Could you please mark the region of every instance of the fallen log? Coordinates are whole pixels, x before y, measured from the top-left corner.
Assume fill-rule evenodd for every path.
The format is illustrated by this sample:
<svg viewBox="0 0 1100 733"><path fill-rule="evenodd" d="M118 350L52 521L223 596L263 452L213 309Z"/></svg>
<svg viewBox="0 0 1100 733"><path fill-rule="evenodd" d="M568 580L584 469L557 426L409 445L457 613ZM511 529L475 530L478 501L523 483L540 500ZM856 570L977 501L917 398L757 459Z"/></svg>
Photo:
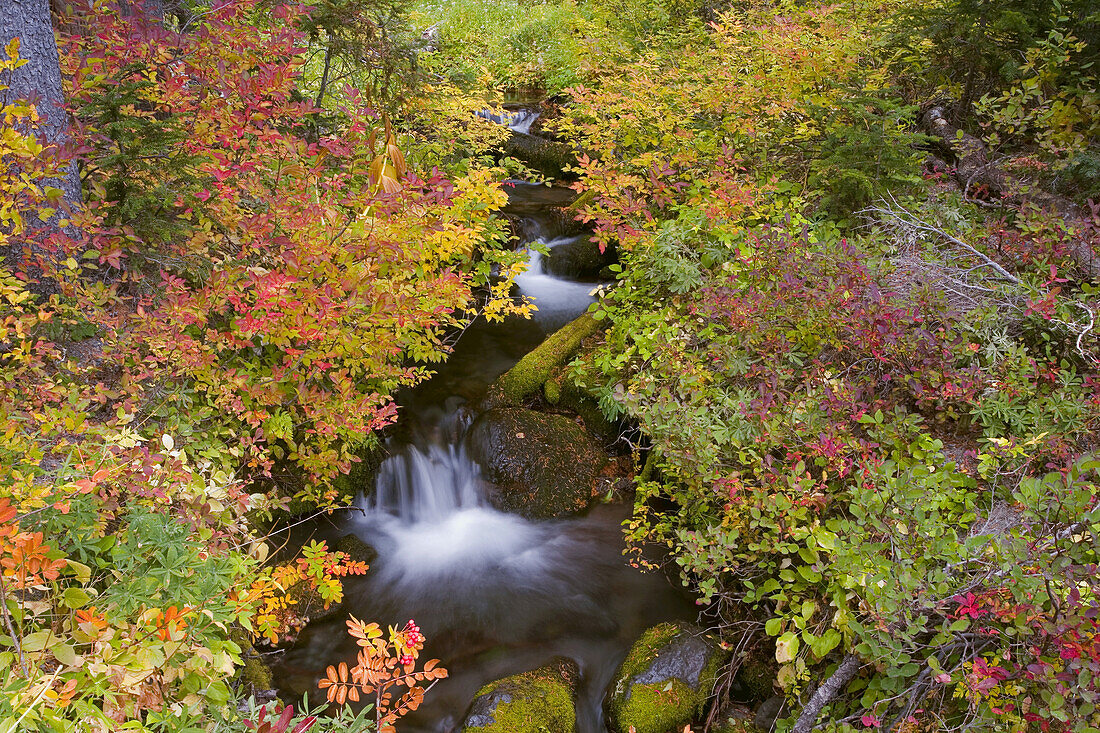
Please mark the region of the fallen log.
<svg viewBox="0 0 1100 733"><path fill-rule="evenodd" d="M944 108L936 106L927 110L921 117L921 124L926 133L937 139L944 152L953 158L955 165L955 178L963 193L965 199L981 204L973 195L982 188L994 199L1010 207L1019 209L1029 205L1058 214L1069 223L1082 223L1084 212L1069 199L1047 192L1016 178L1002 169L996 160L991 159L983 141L951 124L947 118ZM1070 244L1070 255L1082 272L1089 278L1100 278L1100 260L1082 234Z"/></svg>

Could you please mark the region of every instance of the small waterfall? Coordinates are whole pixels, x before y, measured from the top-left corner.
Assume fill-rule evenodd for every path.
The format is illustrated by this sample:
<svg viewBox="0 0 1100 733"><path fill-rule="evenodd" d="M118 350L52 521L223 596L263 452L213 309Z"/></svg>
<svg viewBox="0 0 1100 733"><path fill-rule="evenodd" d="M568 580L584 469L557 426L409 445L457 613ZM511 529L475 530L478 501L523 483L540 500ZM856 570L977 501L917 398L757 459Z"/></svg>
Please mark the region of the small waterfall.
<svg viewBox="0 0 1100 733"><path fill-rule="evenodd" d="M377 472L374 486L358 498L357 509L334 519L320 519L305 532L332 545L352 533L376 550L368 576L344 578L344 609L357 617L386 624L415 618L430 640L426 654L441 658L450 672L422 708L401 721L400 733L455 733L477 691L490 681L538 667L561 655L575 660L582 672L576 699L578 733L607 733L601 702L615 671L634 639L646 628L669 618L687 617L692 611L661 576L641 574L624 560L621 526L630 514L627 506L595 506L583 516L541 522L497 510L491 503L493 490L466 451L466 435L475 416L469 409L495 377L521 357L514 346L534 342L531 332L548 333L580 315L593 302L592 285L547 274L539 249L552 249L574 239L561 236L560 217L551 210L567 204L575 193L564 188L512 180L508 185L510 215L523 218L528 269L516 279L517 289L538 307L532 323L519 318L472 326L437 376L403 396L402 428L387 442L388 455ZM298 700L304 692L317 693L316 680L338 659L352 660L358 651L340 616L310 624L279 664L283 680L302 680L303 686L284 685L284 694ZM535 113L510 115L506 124L529 126Z"/></svg>
<svg viewBox="0 0 1100 733"><path fill-rule="evenodd" d="M508 125L509 129L514 132L529 134L533 124L540 116L539 112L523 109L525 110L519 110L512 115Z"/></svg>
<svg viewBox="0 0 1100 733"><path fill-rule="evenodd" d="M542 254L533 248L528 247L529 257L527 269L515 279L516 285L521 294L532 299L537 309L533 319L549 331L564 325L584 312L596 299L593 291L595 286L591 283L573 281L551 275L545 271ZM550 247L571 239L563 238L546 241L540 237L537 241Z"/></svg>
<svg viewBox="0 0 1100 733"><path fill-rule="evenodd" d="M403 450L386 458L379 470L374 498L361 500L361 508L368 513L388 513L407 523L440 521L459 510L481 506L483 502L478 487L480 476L479 466L467 457L464 446L431 444L425 450L413 445L405 446Z"/></svg>
<svg viewBox="0 0 1100 733"><path fill-rule="evenodd" d="M527 109L521 109L513 112L495 112L491 110L482 110L476 113L478 116L503 126L514 132L529 134L533 124L540 116L539 112Z"/></svg>

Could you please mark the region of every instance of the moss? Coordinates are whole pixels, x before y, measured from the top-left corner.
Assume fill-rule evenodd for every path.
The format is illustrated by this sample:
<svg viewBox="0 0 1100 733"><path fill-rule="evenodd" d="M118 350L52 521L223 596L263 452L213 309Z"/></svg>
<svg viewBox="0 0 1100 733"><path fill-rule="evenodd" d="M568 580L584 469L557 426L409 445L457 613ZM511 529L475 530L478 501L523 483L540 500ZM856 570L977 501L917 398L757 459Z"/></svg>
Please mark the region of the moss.
<svg viewBox="0 0 1100 733"><path fill-rule="evenodd" d="M540 345L525 356L496 382L491 390L504 404L519 405L522 400L538 391L551 375L554 369L562 364L576 353L584 339L599 329L599 323L588 313L582 315L550 336Z"/></svg>
<svg viewBox="0 0 1100 733"><path fill-rule="evenodd" d="M567 177L567 169L577 164L576 154L571 145L529 134L515 132L503 144L502 149L505 154L523 161L531 168L538 171L547 177L556 179Z"/></svg>
<svg viewBox="0 0 1100 733"><path fill-rule="evenodd" d="M556 405L560 402L562 395L561 382L556 379L548 379L543 386L544 395L548 403L552 405Z"/></svg>
<svg viewBox="0 0 1100 733"><path fill-rule="evenodd" d="M744 687L752 700L762 701L772 697L775 693L774 682L778 673L778 668L773 659L762 658L758 655L751 655L742 665L737 674L737 679Z"/></svg>
<svg viewBox="0 0 1100 733"><path fill-rule="evenodd" d="M637 733L664 733L679 729L693 718L697 712L696 707L697 694L677 678L660 685L634 685L629 699L624 700L616 711L616 718L622 731L633 729Z"/></svg>
<svg viewBox="0 0 1100 733"><path fill-rule="evenodd" d="M378 554L374 547L365 542L357 535L350 533L339 538L335 544L335 550L345 553L350 560L365 563L369 565L374 562Z"/></svg>
<svg viewBox="0 0 1100 733"><path fill-rule="evenodd" d="M356 450L356 455L359 460L351 465L349 473L336 476L332 482L333 486L338 492L340 497L346 500L352 499L362 491L368 491L373 487L378 469L385 457L385 451L380 441L372 435L360 448Z"/></svg>
<svg viewBox="0 0 1100 733"><path fill-rule="evenodd" d="M245 660L240 673L243 681L251 686L253 690L268 690L274 688L271 669L258 658L254 657L250 657Z"/></svg>
<svg viewBox="0 0 1100 733"><path fill-rule="evenodd" d="M606 441L613 441L619 433L618 425L608 419L594 399L580 387L567 378L561 378L560 383L560 396L558 404L571 410L581 417L588 431Z"/></svg>
<svg viewBox="0 0 1100 733"><path fill-rule="evenodd" d="M676 624L666 623L648 629L635 644L621 666L618 675L618 682L609 702L614 729L624 733L632 728L638 733L665 733L672 730L678 730L702 714L725 657L723 653L713 652L700 672L698 686L694 689L681 679L674 677L648 684L631 683L648 670L659 652L684 631Z"/></svg>
<svg viewBox="0 0 1100 733"><path fill-rule="evenodd" d="M643 672L661 648L680 633L680 629L677 625L670 623L662 623L647 630L635 643L620 668L620 678L629 679Z"/></svg>
<svg viewBox="0 0 1100 733"><path fill-rule="evenodd" d="M559 666L551 665L534 671L512 676L489 684L478 691L476 698L497 698L495 707L484 715L491 718L492 723L469 726L465 729L486 733L574 733L576 716L571 687L575 673L568 673Z"/></svg>
<svg viewBox="0 0 1100 733"><path fill-rule="evenodd" d="M575 199L570 205L566 207L567 211L576 213L579 212L595 199L595 189L588 189Z"/></svg>
<svg viewBox="0 0 1100 733"><path fill-rule="evenodd" d="M274 689L271 669L262 660L247 634L240 630L233 630L230 635L230 639L240 647L243 663L239 670L239 675L241 682L251 687L250 692Z"/></svg>

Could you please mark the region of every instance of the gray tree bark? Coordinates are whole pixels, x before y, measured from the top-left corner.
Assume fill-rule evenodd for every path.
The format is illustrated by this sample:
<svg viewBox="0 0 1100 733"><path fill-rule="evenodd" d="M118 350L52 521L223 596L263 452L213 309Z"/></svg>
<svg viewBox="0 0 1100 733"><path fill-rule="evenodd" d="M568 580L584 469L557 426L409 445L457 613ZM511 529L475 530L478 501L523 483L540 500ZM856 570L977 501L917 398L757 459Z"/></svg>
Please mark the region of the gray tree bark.
<svg viewBox="0 0 1100 733"><path fill-rule="evenodd" d="M839 666L830 677L821 684L803 709L795 725L792 729L792 733L811 733L824 707L843 689L859 670L861 663L858 656L850 652L843 659Z"/></svg>
<svg viewBox="0 0 1100 733"><path fill-rule="evenodd" d="M20 57L28 62L17 69L7 72L2 82L9 88L1 93L4 101L25 100L35 103L40 119L39 123L32 131L45 147L57 150L69 142L70 121L65 109L59 58L51 17L49 0L0 0L0 46L5 47L14 38L20 38ZM69 205L77 209L82 203L82 192L76 161L70 163L63 177L39 182L60 189ZM29 224L45 227L47 231L60 231L60 215L55 215L47 221L39 221L29 212L24 212ZM10 252L0 252L9 264L21 264L23 248L20 243L12 243ZM51 287L44 283L43 292L49 292Z"/></svg>
<svg viewBox="0 0 1100 733"><path fill-rule="evenodd" d="M59 57L51 20L49 0L0 0L0 44L5 46L15 37L20 38L20 56L29 62L8 74L4 81L9 88L3 94L7 96L7 101L23 99L33 102L37 107L41 122L36 131L42 141L49 146L60 147L69 141L69 118L64 106ZM73 162L58 187L64 191L65 197L72 205L79 205L83 202L77 166Z"/></svg>

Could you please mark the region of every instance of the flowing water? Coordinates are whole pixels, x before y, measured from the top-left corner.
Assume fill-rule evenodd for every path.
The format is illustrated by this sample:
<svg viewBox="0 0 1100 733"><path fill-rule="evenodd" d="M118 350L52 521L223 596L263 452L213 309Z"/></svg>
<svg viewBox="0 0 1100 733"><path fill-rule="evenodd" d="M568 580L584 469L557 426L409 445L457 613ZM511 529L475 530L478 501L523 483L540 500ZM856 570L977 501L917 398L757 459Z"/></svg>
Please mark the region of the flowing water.
<svg viewBox="0 0 1100 733"><path fill-rule="evenodd" d="M474 416L471 407L493 381L551 332L583 312L592 301L592 285L556 278L542 272L540 254L530 249L529 270L516 282L521 293L534 299L538 311L532 320L513 319L499 325L475 324L463 335L450 359L433 379L402 396L401 428L387 445L389 455L378 472L376 486L341 516L309 528L311 537L330 541L352 532L378 550L369 575L345 580L344 612L308 627L274 670L285 695L300 699L303 691L314 690L325 666L354 658L355 649L345 630L346 613L385 625L415 619L429 641L425 655L441 658L451 675L430 691L422 708L398 725L402 733L457 731L477 690L489 681L541 666L557 656L575 659L582 673L577 698L578 733L602 733L606 728L602 708L604 693L630 644L644 629L660 621L689 616L692 607L663 577L634 570L624 559L621 526L629 508L600 505L578 518L536 522L492 508L478 465L468 457L462 438ZM520 218L525 237L553 245L563 234L549 208L568 201L571 191L518 183L510 187L509 213Z"/></svg>

